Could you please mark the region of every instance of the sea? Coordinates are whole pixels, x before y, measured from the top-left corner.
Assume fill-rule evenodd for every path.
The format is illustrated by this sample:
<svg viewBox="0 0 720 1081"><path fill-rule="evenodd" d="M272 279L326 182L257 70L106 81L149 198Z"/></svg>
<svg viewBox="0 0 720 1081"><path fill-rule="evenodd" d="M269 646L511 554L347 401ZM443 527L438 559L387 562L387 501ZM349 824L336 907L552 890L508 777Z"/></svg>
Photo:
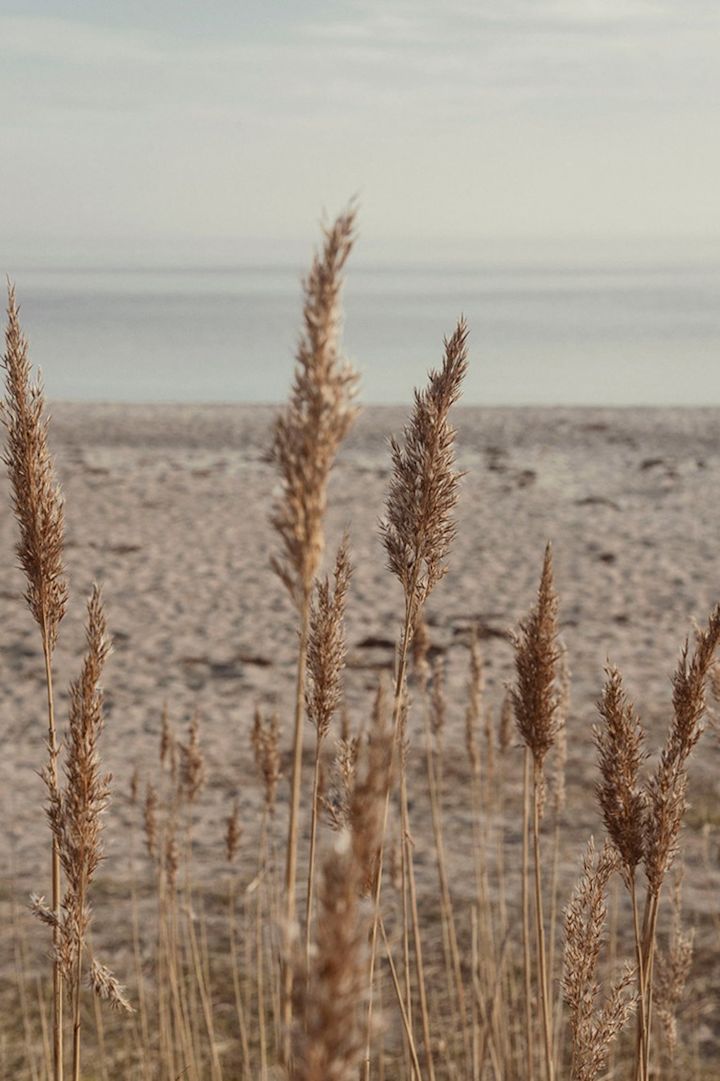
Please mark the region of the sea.
<svg viewBox="0 0 720 1081"><path fill-rule="evenodd" d="M589 264L578 260L561 265L534 263L353 266L345 290L344 350L362 374L362 399L369 403L403 403L441 357L443 341L462 312L470 325L470 367L464 401L488 405L720 405L720 259L636 265ZM135 402L271 402L284 399L290 386L301 316L301 268L294 266L183 267L19 268L14 275L33 363L41 367L50 399Z"/></svg>

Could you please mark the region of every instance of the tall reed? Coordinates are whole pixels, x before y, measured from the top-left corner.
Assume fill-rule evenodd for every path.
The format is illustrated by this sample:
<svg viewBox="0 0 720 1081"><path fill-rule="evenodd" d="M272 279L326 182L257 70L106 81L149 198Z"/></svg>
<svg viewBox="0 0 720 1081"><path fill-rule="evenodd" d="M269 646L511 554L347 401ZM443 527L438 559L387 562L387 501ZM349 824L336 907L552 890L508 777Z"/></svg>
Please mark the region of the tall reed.
<svg viewBox="0 0 720 1081"><path fill-rule="evenodd" d="M607 1067L609 1046L623 1028L635 1005L635 998L627 991L634 978L633 970L628 967L610 988L604 1001L599 1006L600 989L598 978L599 960L607 914L606 893L608 882L617 866L617 856L609 843L597 856L591 839L584 860L582 874L568 906L565 918L566 941L563 986L570 1017L572 1041L571 1081L598 1081Z"/></svg>
<svg viewBox="0 0 720 1081"><path fill-rule="evenodd" d="M542 868L540 830L545 788L544 766L546 757L556 740L559 726L558 710L559 700L556 682L559 657L557 616L558 602L554 587L551 547L546 548L538 595L537 604L520 628L515 640L517 683L512 693L519 733L532 757L532 773L533 795L532 826L536 924L536 946L539 996L541 1007L547 1081L554 1080L553 1023L552 988L550 988L543 908Z"/></svg>
<svg viewBox="0 0 720 1081"><path fill-rule="evenodd" d="M55 716L55 698L53 680L53 657L60 623L67 607L68 591L63 561L64 545L64 514L63 501L48 443L48 419L42 382L39 378L32 380L27 340L22 331L14 286L8 285L7 323L5 333L5 350L2 363L5 371L5 396L2 407L2 419L6 429L6 443L3 457L11 482L14 511L20 534L16 550L27 584L25 599L39 629L43 651L47 706L47 777L52 797L56 797L59 789L58 774L59 746ZM60 858L57 838L53 832L51 862L54 959L53 966L53 1013L52 1032L54 1081L63 1081L63 973L59 954L62 893Z"/></svg>
<svg viewBox="0 0 720 1081"><path fill-rule="evenodd" d="M54 972L71 992L74 1080L97 1047L97 1078L136 1076L146 1081L252 1078L297 1081L350 1081L374 1071L378 1081L521 1081L541 1072L547 1081L600 1081L608 1076L700 1080L685 1064L675 1026L692 955L691 936L683 929L677 882L667 939L657 921L682 836L690 757L702 733L706 682L717 677L720 607L683 651L674 679L671 723L658 760L646 776L646 736L617 669L608 664L595 736L599 759L598 803L608 839L598 852L591 841L564 917L565 948L562 978L555 998L554 958L564 880L559 859L570 677L559 635L551 550L546 550L536 603L515 637L515 685L494 713L489 702L497 658L489 656L487 687L476 633L471 634L466 701L452 702L453 654L432 649L424 621L426 600L444 574L455 531L454 513L459 487L449 409L458 401L467 365L467 328L462 320L444 346L443 364L417 394L404 436L391 442L392 475L382 533L389 569L401 585L403 599L391 701L380 682L367 729L351 724L352 699L343 703L344 621L350 574L349 541L342 540L331 575L319 580L329 468L354 416L355 373L339 359L339 282L354 237L352 211L330 228L306 283L303 333L291 403L276 423L274 449L283 487L272 517L283 548L274 565L298 609L299 639L283 893L275 853L284 735L276 715L256 709L250 736L263 795L255 829L234 777L221 827L225 869L218 888L212 852L191 830L208 778L197 713L184 740L176 738L167 708L160 719L158 775L132 774L130 806L143 830L152 872L144 886L157 905L157 920L146 934L135 880L126 891L131 920L139 1019L122 1023L95 1011L95 1033L81 1010L81 982L122 1008L128 1000L111 971L97 961L90 937L90 892L102 854L101 824L110 789L99 762L102 709L101 677L109 646L99 592L89 598L86 657L71 691L63 770L59 770L52 684L52 655L67 597L62 564L62 501L52 473L42 392L32 381L12 290L5 356L7 451L30 608L43 637L48 699L49 759L44 771L54 845L65 890L49 907L36 899L35 913L54 929ZM25 949L14 950L17 1018L25 1053L15 1057L9 1017L0 1028L0 1073L27 1081L62 1074L62 1029L55 1006L51 1033L44 1018L45 988L26 968ZM315 729L304 946L295 936L303 794L302 731L306 714ZM428 888L412 830L418 809L429 809L437 886ZM619 905L607 952L607 894L622 878L629 894L627 928ZM412 770L418 691L425 714L425 770ZM475 884L451 878L461 851L475 871ZM548 891L542 827L545 807L553 848ZM464 708L464 749L458 753L451 724ZM390 850L390 812L397 798L399 838ZM524 757L510 754L513 711ZM334 724L339 732L333 766L324 767ZM383 877L386 849L401 872ZM516 869L522 871L517 898L507 893ZM635 1010L638 1033L619 1038ZM195 860L208 867L200 889ZM636 964L620 964L625 948ZM121 926L120 898L112 928ZM663 1058L652 1042L663 1035Z"/></svg>
<svg viewBox="0 0 720 1081"><path fill-rule="evenodd" d="M303 329L297 348L295 376L289 403L275 421L272 454L281 479L282 492L273 509L272 523L281 541L281 553L272 559L272 566L287 589L300 618L293 734L292 764L285 878L285 962L282 1009L286 1056L290 1049L293 968L288 959L296 921L296 893L299 823L302 783L302 755L306 673L312 589L324 548L324 521L329 475L339 447L351 427L357 411L353 403L359 377L350 364L341 359L340 348L342 273L354 242L355 212L352 208L342 214L326 232L322 251L315 256L304 284Z"/></svg>
<svg viewBox="0 0 720 1081"><path fill-rule="evenodd" d="M73 1035L72 1058L72 1081L79 1081L81 1064L81 992L84 955L89 952L89 932L91 917L89 890L103 856L102 816L110 800L110 775L100 772L99 741L103 728L103 697L100 680L111 647L99 590L95 586L87 605L86 655L80 676L70 687L70 709L65 767L66 781L62 790L58 790L48 769L43 773L49 795L48 816L57 845L66 885L63 901L58 950L64 977L72 990ZM115 1007L132 1012L124 992L111 972L90 954L90 983L95 992ZM45 915L55 924L55 913L49 910Z"/></svg>
<svg viewBox="0 0 720 1081"><path fill-rule="evenodd" d="M307 714L315 729L316 738L313 775L306 903L306 961L309 965L313 903L321 756L322 746L329 732L333 718L342 701L342 673L345 663L346 652L344 616L347 593L352 571L346 534L337 552L332 587L328 578L318 585L311 611L308 650L309 685L306 695Z"/></svg>
<svg viewBox="0 0 720 1081"><path fill-rule="evenodd" d="M461 317L453 334L445 340L442 367L429 373L427 387L415 393L413 413L404 431L402 443L391 438L392 473L381 530L389 567L403 589L404 613L397 651L392 726L394 748L400 739L409 650L427 598L447 571L445 561L457 529L452 514L457 501L460 475L454 469L455 432L449 422L450 408L458 401L467 367L467 325ZM433 1079L433 1066L429 1016L425 993L421 942L410 844L406 772L400 755L400 793L405 865L409 889L424 1042L429 1073ZM384 844L391 792L387 789L371 942L366 1073L369 1077L374 972L377 944Z"/></svg>

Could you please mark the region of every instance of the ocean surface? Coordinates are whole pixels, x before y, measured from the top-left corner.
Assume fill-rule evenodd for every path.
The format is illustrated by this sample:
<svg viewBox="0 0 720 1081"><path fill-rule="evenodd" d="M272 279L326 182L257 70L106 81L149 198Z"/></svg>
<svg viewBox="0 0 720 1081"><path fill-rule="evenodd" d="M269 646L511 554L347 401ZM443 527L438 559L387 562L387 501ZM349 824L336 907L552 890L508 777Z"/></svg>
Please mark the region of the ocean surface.
<svg viewBox="0 0 720 1081"><path fill-rule="evenodd" d="M369 402L402 403L441 355L443 335L451 331L458 314L464 312L471 327L471 367L464 400L480 404L681 405L720 404L720 263L701 262L654 266L603 265L442 267L352 267L346 290L345 348L362 373L362 398ZM225 269L176 269L17 270L15 278L34 364L41 365L51 399L115 401L276 401L287 395L300 316L300 271L295 267L245 267Z"/></svg>

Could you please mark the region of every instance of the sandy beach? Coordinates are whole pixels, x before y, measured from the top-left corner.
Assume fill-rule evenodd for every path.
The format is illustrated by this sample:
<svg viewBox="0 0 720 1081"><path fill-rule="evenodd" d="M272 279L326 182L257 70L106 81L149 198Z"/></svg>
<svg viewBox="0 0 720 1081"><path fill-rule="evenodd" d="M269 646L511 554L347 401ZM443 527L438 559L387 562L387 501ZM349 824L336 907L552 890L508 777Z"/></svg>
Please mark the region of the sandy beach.
<svg viewBox="0 0 720 1081"><path fill-rule="evenodd" d="M209 782L198 809L195 839L207 868L222 866L223 817L236 791L251 835L259 798L248 733L255 704L277 710L289 746L295 636L293 612L268 563L275 541L267 520L276 481L266 455L274 407L58 405L53 408L52 441L66 498L71 608L63 624L57 656L61 716L82 648L82 603L94 579L102 583L116 648L106 676L107 720L104 748L115 796L107 821L106 879L120 882L128 870L128 829L139 838L140 811L128 798L131 775L138 769L141 786L155 774L162 706L181 733L197 710ZM573 677L572 709L568 727L568 843L562 853L563 881L572 881L585 838L602 831L592 792L595 759L591 730L606 657L620 667L656 747L670 715L670 679L684 637L718 599L720 583L720 454L718 410L464 409L457 410L459 465L466 471L458 513L459 530L448 573L428 606L433 647L445 654L448 668L448 760L462 766L465 754L462 731L469 626L478 625L486 667L488 704L497 712L513 663L507 634L532 603L546 540L553 544L562 629ZM41 782L35 774L43 759L43 675L37 634L21 598L24 583L14 563L15 526L3 481L4 514L0 524L0 589L4 613L0 655L4 749L0 762L4 895L22 904L29 889L47 892ZM377 531L389 470L386 438L404 424L403 408L366 409L341 455L330 490L329 548L349 526L356 569L349 602L347 700L353 726L363 725L378 677L392 666L399 607L398 589L386 570ZM712 935L720 878L717 855L718 734L710 729L692 767L691 806L684 838L687 910L699 919L701 935ZM470 838L465 803L453 820L454 786L448 785L450 853L460 894ZM415 839L421 891L434 888L424 808L418 800ZM95 922L99 939L111 932L111 917L99 903ZM521 755L510 750L509 784L518 788ZM509 806L506 827L510 829L518 811Z"/></svg>

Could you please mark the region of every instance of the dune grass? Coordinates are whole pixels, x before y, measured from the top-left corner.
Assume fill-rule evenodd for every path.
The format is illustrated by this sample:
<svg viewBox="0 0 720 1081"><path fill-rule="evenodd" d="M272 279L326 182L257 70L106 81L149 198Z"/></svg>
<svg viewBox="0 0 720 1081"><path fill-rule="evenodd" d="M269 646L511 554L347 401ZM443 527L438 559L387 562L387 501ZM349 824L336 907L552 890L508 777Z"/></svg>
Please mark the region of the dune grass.
<svg viewBox="0 0 720 1081"><path fill-rule="evenodd" d="M223 876L208 879L193 834L194 813L208 780L198 717L180 737L167 710L158 721L158 757L130 787L137 829L127 846L145 854L145 870L106 895L95 881L112 784L101 768L102 672L111 646L99 589L88 602L86 652L63 729L56 715L52 655L69 597L63 566L63 503L48 445L48 424L42 386L33 382L14 292L10 289L4 361L6 450L28 607L41 635L47 695L46 764L42 766L43 725L37 734L50 834L51 903L35 896L32 910L48 931L49 973L29 965L26 933L13 896L9 923L13 962L0 1038L2 1076L61 1081L68 1064L73 1078L212 1081L290 1077L303 1081L426 1079L585 1081L715 1076L680 1053L677 1015L692 968L692 932L683 926L678 858L687 803L688 761L702 736L708 684L716 691L720 607L682 648L673 681L667 736L650 768L646 734L617 669L608 664L596 720L598 842L590 841L571 896L558 895L572 642L561 642L551 547L544 551L537 592L514 636L515 680L501 703L486 702L480 645L470 632L464 746L447 741L444 661L434 656L423 609L431 592L441 590L456 533L454 514L463 479L456 470L453 413L468 366L468 328L462 317L443 344L440 365L416 393L408 424L390 445L391 475L380 532L397 597L397 643L392 681L380 681L364 721L352 730L343 708L346 607L352 604L352 535L339 541L332 577L322 577L328 483L335 457L355 417L356 374L341 354L341 279L354 242L355 214L352 208L327 229L304 285L303 323L291 396L271 435L280 488L271 515L280 553L272 561L297 615L296 693L285 717L244 702L260 794L256 820L243 819L234 800L218 829L227 859ZM446 811L450 783L463 789L471 855L460 882L451 879ZM121 944L117 959L127 991L93 953L91 885L98 905L112 906ZM413 820L418 803L429 810L436 894L418 891ZM518 825L520 841L506 837L508 814ZM304 753L305 732L315 737L309 761Z"/></svg>

